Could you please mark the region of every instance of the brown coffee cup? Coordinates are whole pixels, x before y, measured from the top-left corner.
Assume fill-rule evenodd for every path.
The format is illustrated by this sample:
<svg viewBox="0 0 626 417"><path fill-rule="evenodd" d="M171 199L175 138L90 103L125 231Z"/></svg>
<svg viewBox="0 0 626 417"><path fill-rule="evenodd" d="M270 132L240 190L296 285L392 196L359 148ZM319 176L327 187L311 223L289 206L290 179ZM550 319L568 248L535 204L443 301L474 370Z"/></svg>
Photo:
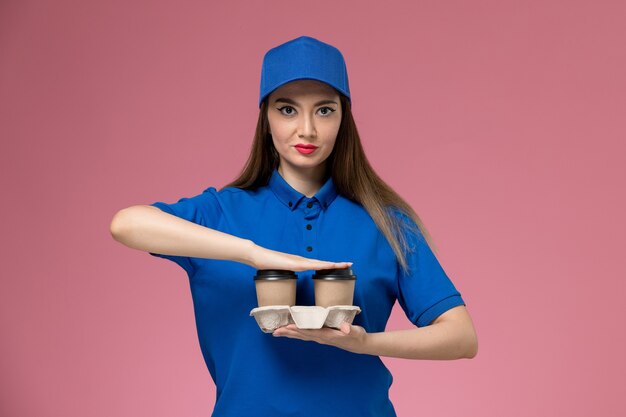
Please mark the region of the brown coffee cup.
<svg viewBox="0 0 626 417"><path fill-rule="evenodd" d="M353 300L356 276L350 268L340 268L338 269L327 269L317 270L312 278L314 282L315 302L316 306L327 307L339 305L345 305L349 306L353 304Z"/></svg>
<svg viewBox="0 0 626 417"><path fill-rule="evenodd" d="M257 299L259 307L280 305L283 306L291 306L295 305L296 297L296 290L297 276L294 271L275 269L258 270L254 277Z"/></svg>

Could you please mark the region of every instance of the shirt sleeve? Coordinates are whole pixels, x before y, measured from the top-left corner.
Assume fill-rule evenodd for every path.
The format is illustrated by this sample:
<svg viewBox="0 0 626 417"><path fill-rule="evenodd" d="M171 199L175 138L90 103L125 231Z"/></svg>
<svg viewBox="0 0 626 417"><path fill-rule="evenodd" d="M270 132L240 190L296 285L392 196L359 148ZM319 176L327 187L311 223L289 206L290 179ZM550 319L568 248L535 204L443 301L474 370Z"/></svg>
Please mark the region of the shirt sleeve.
<svg viewBox="0 0 626 417"><path fill-rule="evenodd" d="M454 307L466 304L439 262L422 234L417 227L414 221L402 213L401 217L418 231L407 230L404 235L410 248L406 256L409 270L406 274L398 262L397 278L398 282L398 301L410 321L419 327L427 326L441 314Z"/></svg>
<svg viewBox="0 0 626 417"><path fill-rule="evenodd" d="M176 216L188 221L210 228L215 228L218 223L222 213L218 198L217 191L214 187L209 187L199 194L192 197L185 197L181 198L175 203L170 204L158 201L151 204L150 205L158 208L165 212ZM148 252L150 255L170 260L181 266L191 277L194 271L194 265L191 257L170 255Z"/></svg>

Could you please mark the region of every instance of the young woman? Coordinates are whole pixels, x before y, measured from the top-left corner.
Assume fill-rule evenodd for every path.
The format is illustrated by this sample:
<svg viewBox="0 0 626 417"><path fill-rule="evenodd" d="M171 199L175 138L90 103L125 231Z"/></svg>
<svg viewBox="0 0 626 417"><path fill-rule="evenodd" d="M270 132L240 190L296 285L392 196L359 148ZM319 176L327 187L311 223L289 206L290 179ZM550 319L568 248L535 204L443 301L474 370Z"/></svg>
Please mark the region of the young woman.
<svg viewBox="0 0 626 417"><path fill-rule="evenodd" d="M464 302L429 247L430 238L418 216L406 202L378 177L366 159L351 112L351 100L345 62L339 49L311 37L301 36L269 50L264 57L261 76L260 113L249 159L238 179L219 190L209 186L201 194L170 204L162 202L125 208L116 214L110 228L115 239L126 245L175 262L188 273L201 351L218 391L213 416L396 416L388 395L393 378L379 356L415 359L454 359L475 357L478 340ZM352 324L344 323L340 329L302 330L293 325L280 327L271 335L262 332L249 312L258 305L253 277L257 269L281 269L298 271L297 305L315 305L312 274L319 269L348 267L356 274L354 304L362 308ZM416 329L385 332L385 326L396 299Z"/></svg>

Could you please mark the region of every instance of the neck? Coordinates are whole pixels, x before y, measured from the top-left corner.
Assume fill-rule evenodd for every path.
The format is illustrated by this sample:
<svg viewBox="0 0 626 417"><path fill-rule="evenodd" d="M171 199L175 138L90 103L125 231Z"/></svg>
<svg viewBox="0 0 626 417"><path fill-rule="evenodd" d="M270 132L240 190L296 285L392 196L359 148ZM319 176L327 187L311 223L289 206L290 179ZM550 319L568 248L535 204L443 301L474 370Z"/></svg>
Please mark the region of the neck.
<svg viewBox="0 0 626 417"><path fill-rule="evenodd" d="M281 163L277 170L289 185L299 192L310 198L316 194L323 185L326 179L326 165L324 164L309 168L295 167L285 163Z"/></svg>

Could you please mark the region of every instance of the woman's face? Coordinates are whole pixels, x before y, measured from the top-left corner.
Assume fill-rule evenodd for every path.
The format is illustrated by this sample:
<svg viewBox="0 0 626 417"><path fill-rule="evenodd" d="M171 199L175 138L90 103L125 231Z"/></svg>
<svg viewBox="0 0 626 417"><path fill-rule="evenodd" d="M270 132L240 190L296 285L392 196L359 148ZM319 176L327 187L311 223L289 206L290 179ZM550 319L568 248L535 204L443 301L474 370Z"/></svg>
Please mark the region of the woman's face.
<svg viewBox="0 0 626 417"><path fill-rule="evenodd" d="M272 92L268 98L268 115L269 127L274 145L280 157L280 164L290 164L295 168L313 168L323 163L331 153L334 147L342 116L340 98L338 92L327 84L314 80L296 80L283 85ZM312 152L300 151L298 145L312 145L316 147Z"/></svg>

